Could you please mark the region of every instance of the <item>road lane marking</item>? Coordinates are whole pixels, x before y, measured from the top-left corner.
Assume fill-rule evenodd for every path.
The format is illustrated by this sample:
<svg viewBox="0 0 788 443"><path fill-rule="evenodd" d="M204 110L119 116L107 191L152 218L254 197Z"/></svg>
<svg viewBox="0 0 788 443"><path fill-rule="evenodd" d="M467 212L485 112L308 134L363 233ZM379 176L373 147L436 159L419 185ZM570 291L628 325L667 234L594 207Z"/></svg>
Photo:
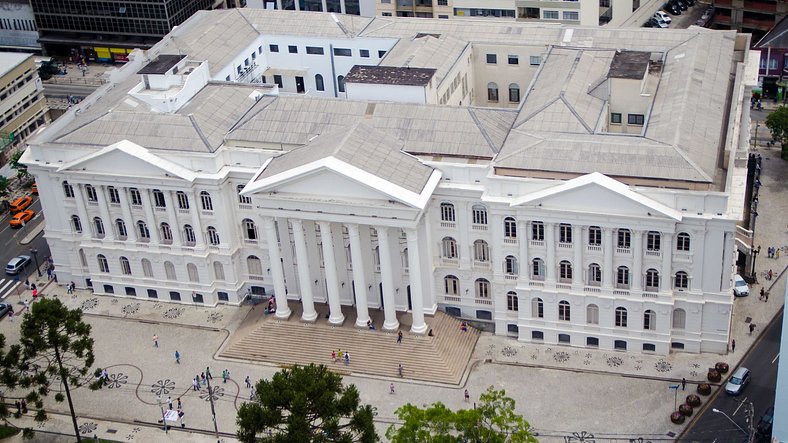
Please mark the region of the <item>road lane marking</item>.
<svg viewBox="0 0 788 443"><path fill-rule="evenodd" d="M780 354L778 353L775 357L771 362L771 364L774 364L778 359Z"/></svg>
<svg viewBox="0 0 788 443"><path fill-rule="evenodd" d="M738 402L738 405L734 412L731 414L732 416L736 415L736 414L742 406L747 400L747 397L744 397L744 399L742 401Z"/></svg>
<svg viewBox="0 0 788 443"><path fill-rule="evenodd" d="M1 289L0 287L0 292L5 291L0 299L4 299L9 295L15 291L16 289L21 283L22 282L11 280L9 280ZM8 286L11 285L10 289ZM7 290L5 289L8 288Z"/></svg>

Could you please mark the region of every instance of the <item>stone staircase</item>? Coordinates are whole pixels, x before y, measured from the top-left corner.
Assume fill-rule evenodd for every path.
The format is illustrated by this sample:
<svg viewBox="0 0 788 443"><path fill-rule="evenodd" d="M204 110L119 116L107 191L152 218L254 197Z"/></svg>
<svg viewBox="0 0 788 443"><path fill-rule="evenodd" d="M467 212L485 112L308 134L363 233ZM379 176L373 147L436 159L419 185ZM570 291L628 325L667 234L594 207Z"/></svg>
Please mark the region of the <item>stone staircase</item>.
<svg viewBox="0 0 788 443"><path fill-rule="evenodd" d="M400 314L401 329L404 335L402 344L396 344L397 332L384 332L379 330L357 329L353 326L355 318L347 318L344 325L340 327L329 325L322 314L316 324L306 324L299 321L300 312L294 312L288 321L283 321L270 316L256 318L252 324L240 327L231 340L219 353L219 357L257 361L264 361L283 365L316 363L324 364L333 370L343 373L357 373L389 377L398 377L398 364L404 367L404 378L450 384L460 384L479 336L479 331L469 327L468 332L463 332L457 319L438 311L434 317L427 317L427 322L435 336L429 337L409 334L410 315ZM331 358L331 350L349 351L351 364L346 365L339 359L334 363ZM250 311L251 315L259 315L260 310ZM372 318L379 326L383 320Z"/></svg>

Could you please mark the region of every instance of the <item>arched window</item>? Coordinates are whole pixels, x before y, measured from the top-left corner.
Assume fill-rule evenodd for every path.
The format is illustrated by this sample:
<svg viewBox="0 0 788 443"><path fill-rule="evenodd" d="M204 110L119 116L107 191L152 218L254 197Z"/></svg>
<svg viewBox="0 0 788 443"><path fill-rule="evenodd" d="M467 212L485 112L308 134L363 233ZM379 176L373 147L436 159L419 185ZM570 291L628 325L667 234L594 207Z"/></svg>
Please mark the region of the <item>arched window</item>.
<svg viewBox="0 0 788 443"><path fill-rule="evenodd" d="M489 261L489 247L486 241L482 240L476 240L474 243L474 261L485 262Z"/></svg>
<svg viewBox="0 0 788 443"><path fill-rule="evenodd" d="M559 281L564 282L562 283L567 283L571 282L572 278L572 265L568 260L564 260L559 263Z"/></svg>
<svg viewBox="0 0 788 443"><path fill-rule="evenodd" d="M685 329L686 325L686 310L679 308L673 309L672 318L672 327L675 329Z"/></svg>
<svg viewBox="0 0 788 443"><path fill-rule="evenodd" d="M629 269L625 266L619 266L617 269L617 281L616 279L617 288L622 289L628 289L630 284Z"/></svg>
<svg viewBox="0 0 788 443"><path fill-rule="evenodd" d="M341 75L337 77L337 80L338 92L345 92L345 77Z"/></svg>
<svg viewBox="0 0 788 443"><path fill-rule="evenodd" d="M66 181L65 180L62 184L63 189L65 197L68 198L74 198L74 191L72 186Z"/></svg>
<svg viewBox="0 0 788 443"><path fill-rule="evenodd" d="M247 266L249 274L255 276L263 276L262 262L257 256L251 255L247 257Z"/></svg>
<svg viewBox="0 0 788 443"><path fill-rule="evenodd" d="M75 215L72 215L71 219L73 228L76 233L81 233L82 231L82 227L81 222L79 216Z"/></svg>
<svg viewBox="0 0 788 443"><path fill-rule="evenodd" d="M675 288L682 289L687 289L689 281L688 280L688 275L685 271L680 271L675 274L675 278L674 282Z"/></svg>
<svg viewBox="0 0 788 443"><path fill-rule="evenodd" d="M518 265L516 257L510 255L505 257L504 268L504 273L510 275L518 275L519 271Z"/></svg>
<svg viewBox="0 0 788 443"><path fill-rule="evenodd" d="M630 230L626 229L617 229L617 247L621 249L629 249L631 245L631 234Z"/></svg>
<svg viewBox="0 0 788 443"><path fill-rule="evenodd" d="M472 208L472 220L473 224L482 225L487 225L487 209L482 205L474 205Z"/></svg>
<svg viewBox="0 0 788 443"><path fill-rule="evenodd" d="M623 307L617 307L615 310L615 326L620 327L627 327L627 309Z"/></svg>
<svg viewBox="0 0 788 443"><path fill-rule="evenodd" d="M127 231L125 223L122 219L117 219L116 218L115 223L116 232L118 239L123 240L127 239Z"/></svg>
<svg viewBox="0 0 788 443"><path fill-rule="evenodd" d="M244 238L247 240L256 241L258 238L258 232L255 224L253 220L249 219L244 219L242 223L243 225Z"/></svg>
<svg viewBox="0 0 788 443"><path fill-rule="evenodd" d="M519 300L516 292L512 291L511 291L507 293L507 310L510 311L518 311L519 309Z"/></svg>
<svg viewBox="0 0 788 443"><path fill-rule="evenodd" d="M655 311L651 310L646 310L644 313L644 321L643 326L644 330L656 330L656 316Z"/></svg>
<svg viewBox="0 0 788 443"><path fill-rule="evenodd" d="M532 313L532 318L544 318L544 304L542 298L535 298L531 300L532 307L531 305Z"/></svg>
<svg viewBox="0 0 788 443"><path fill-rule="evenodd" d="M532 273L531 278L535 280L544 280L545 276L545 270L544 261L540 258L534 258L532 261Z"/></svg>
<svg viewBox="0 0 788 443"><path fill-rule="evenodd" d="M198 283L199 281L199 274L196 265L192 263L188 263L187 266L187 270L189 281L192 282Z"/></svg>
<svg viewBox="0 0 788 443"><path fill-rule="evenodd" d="M200 193L200 197L202 208L205 211L213 211L212 199L210 195L207 191L201 191Z"/></svg>
<svg viewBox="0 0 788 443"><path fill-rule="evenodd" d="M404 248L401 254L402 267L406 272L409 268L409 265L408 248Z"/></svg>
<svg viewBox="0 0 788 443"><path fill-rule="evenodd" d="M687 232L682 232L677 235L677 240L676 251L682 251L686 252L690 251L690 236Z"/></svg>
<svg viewBox="0 0 788 443"><path fill-rule="evenodd" d="M504 238L517 238L517 225L516 220L512 217L506 217L504 220Z"/></svg>
<svg viewBox="0 0 788 443"><path fill-rule="evenodd" d="M184 237L184 243L188 246L193 246L196 242L196 237L193 229L192 226L187 224L188 225L184 225L184 231L183 229Z"/></svg>
<svg viewBox="0 0 788 443"><path fill-rule="evenodd" d="M316 90L319 91L323 91L325 90L323 76L320 74L316 74L315 77Z"/></svg>
<svg viewBox="0 0 788 443"><path fill-rule="evenodd" d="M143 270L143 274L144 276L149 278L153 278L154 276L151 263L148 259L142 259L141 261L141 265Z"/></svg>
<svg viewBox="0 0 788 443"><path fill-rule="evenodd" d="M602 278L601 268L599 264L595 263L590 263L588 270L588 284L591 286L600 286Z"/></svg>
<svg viewBox="0 0 788 443"><path fill-rule="evenodd" d="M379 246L375 246L373 250L373 265L375 266L375 270L378 271L380 270L380 263L381 265L380 258L380 248Z"/></svg>
<svg viewBox="0 0 788 443"><path fill-rule="evenodd" d="M123 256L119 258L122 274L127 275L131 275L132 273L130 265L129 259Z"/></svg>
<svg viewBox="0 0 788 443"><path fill-rule="evenodd" d="M586 324L592 324L599 325L599 307L594 304L588 304L586 310Z"/></svg>
<svg viewBox="0 0 788 443"><path fill-rule="evenodd" d="M83 249L79 249L79 256L82 267L86 268L88 267L88 263L86 255Z"/></svg>
<svg viewBox="0 0 788 443"><path fill-rule="evenodd" d="M511 83L509 86L509 101L513 103L518 103L520 100L520 90L519 85L515 83Z"/></svg>
<svg viewBox="0 0 788 443"><path fill-rule="evenodd" d="M241 193L245 187L243 184L237 186L237 190L239 198L239 203L242 204L252 204L252 200L251 196L246 195L242 195Z"/></svg>
<svg viewBox="0 0 788 443"><path fill-rule="evenodd" d="M103 254L98 254L97 259L99 267L99 271L103 273L108 273L110 272L108 262L106 258Z"/></svg>
<svg viewBox="0 0 788 443"><path fill-rule="evenodd" d="M449 275L444 278L445 294L454 296L458 295L459 291L459 281L457 277L452 275Z"/></svg>
<svg viewBox="0 0 788 443"><path fill-rule="evenodd" d="M559 320L564 321L571 321L571 312L570 303L565 300L561 300L558 305L559 310L558 315Z"/></svg>
<svg viewBox="0 0 788 443"><path fill-rule="evenodd" d="M652 251L656 252L661 250L661 233L654 231L649 231L647 234L646 248L648 251Z"/></svg>
<svg viewBox="0 0 788 443"><path fill-rule="evenodd" d="M489 285L490 285L489 281L483 278L475 280L476 297L479 298L485 298L485 299L490 297L489 289Z"/></svg>
<svg viewBox="0 0 788 443"><path fill-rule="evenodd" d="M499 100L498 90L498 86L495 82L490 82L487 86L488 97L488 101L493 102L498 102Z"/></svg>
<svg viewBox="0 0 788 443"><path fill-rule="evenodd" d="M453 204L449 203L441 203L440 207L441 211L441 221L448 222L455 222L455 209Z"/></svg>
<svg viewBox="0 0 788 443"><path fill-rule="evenodd" d="M105 234L105 232L103 222L100 217L96 217L93 219L94 231L94 235L98 238L103 238Z"/></svg>
<svg viewBox="0 0 788 443"><path fill-rule="evenodd" d="M147 225L144 221L140 220L137 223L138 230L139 234L139 238L142 240L149 240L150 238L150 233L148 229Z"/></svg>
<svg viewBox="0 0 788 443"><path fill-rule="evenodd" d="M175 270L173 263L169 261L165 261L164 264L165 272L167 280L176 280L177 278Z"/></svg>
<svg viewBox="0 0 788 443"><path fill-rule="evenodd" d="M220 244L220 241L219 236L216 229L212 226L208 226L207 229L207 233L210 246L211 245L216 246Z"/></svg>
<svg viewBox="0 0 788 443"><path fill-rule="evenodd" d="M224 281L225 279L224 267L222 263L218 261L214 261L213 263L213 267L215 278L215 280L220 281Z"/></svg>
<svg viewBox="0 0 788 443"><path fill-rule="evenodd" d="M648 291L655 292L659 290L659 272L655 269L647 269L646 273L645 290Z"/></svg>
<svg viewBox="0 0 788 443"><path fill-rule="evenodd" d="M172 234L171 229L168 223L161 223L160 227L161 237L162 243L168 244L172 243Z"/></svg>
<svg viewBox="0 0 788 443"><path fill-rule="evenodd" d="M443 258L453 259L457 258L457 246L456 242L453 238L449 237L445 237L442 241L442 254Z"/></svg>

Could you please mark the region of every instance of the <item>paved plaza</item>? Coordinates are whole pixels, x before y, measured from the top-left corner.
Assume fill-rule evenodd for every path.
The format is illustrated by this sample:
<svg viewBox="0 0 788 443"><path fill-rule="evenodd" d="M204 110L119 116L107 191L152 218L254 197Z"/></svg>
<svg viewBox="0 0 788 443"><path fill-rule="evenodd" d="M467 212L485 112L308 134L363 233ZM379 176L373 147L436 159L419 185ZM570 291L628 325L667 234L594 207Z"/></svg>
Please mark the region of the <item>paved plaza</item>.
<svg viewBox="0 0 788 443"><path fill-rule="evenodd" d="M759 274L771 268L776 276L771 282L761 277L751 290L752 296L735 300L733 327L736 351L727 355L675 353L663 356L522 343L510 338L482 334L473 352L468 376L458 384L424 382L365 374L362 367L342 367L346 382L358 385L363 401L377 407L380 433L395 420L394 410L408 402L424 405L440 400L452 408L474 407L462 400L464 388L469 390L473 401L490 385L505 389L517 402L517 408L539 433L540 442L565 441L566 436L580 442L592 434L597 441L618 438L664 439L679 435L684 427L671 424L668 417L674 406L672 386L685 377L690 383L686 392L679 392L678 401L694 390L691 383L704 381L706 369L723 360L734 367L783 305L788 254L782 254L779 259L768 259L763 252L756 261ZM272 363L230 360L217 357L222 346L250 315L262 315L262 309L250 312L252 306L212 308L136 299L96 296L86 290L69 295L62 286L41 281L46 297L58 296L70 307L83 309L93 329L98 367L107 367L109 382L102 391L94 392L81 388L74 391L74 400L83 434L121 441L211 441L212 425L206 387L194 392L190 380L209 366L218 389L215 395L218 427L223 441L233 441L236 410L250 395L242 380L248 375L254 380L271 377L279 367ZM786 221L788 183L779 179L788 175L788 166L778 158L779 149L760 146L757 151L763 156L762 183L755 244L763 248L788 245ZM157 394L164 400L182 398L186 429L173 429L166 435L155 425L161 414ZM30 417L9 420L15 425L62 433L70 433L71 425L67 417L56 415L43 425L33 424ZM6 318L0 324L0 330L12 344L18 340L19 318L13 323ZM28 290L3 300L16 304L31 298ZM56 404L49 398L46 408L66 413L67 404ZM758 299L762 283L772 295L767 303ZM224 384L219 375L224 368L231 372L231 380ZM51 433L43 435L38 441L56 441ZM388 384L394 380L397 394L389 394ZM157 349L151 339L155 333L161 340ZM175 350L181 353L181 364L175 363ZM749 335L749 323L757 324L754 334ZM407 339L401 346L410 346Z"/></svg>

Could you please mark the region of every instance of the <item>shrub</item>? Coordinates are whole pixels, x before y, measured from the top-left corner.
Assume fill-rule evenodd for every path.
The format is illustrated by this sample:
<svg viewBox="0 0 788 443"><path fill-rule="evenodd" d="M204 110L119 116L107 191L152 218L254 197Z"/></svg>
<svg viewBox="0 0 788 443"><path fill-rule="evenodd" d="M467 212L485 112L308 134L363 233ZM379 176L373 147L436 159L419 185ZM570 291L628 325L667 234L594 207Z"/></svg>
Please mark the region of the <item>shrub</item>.
<svg viewBox="0 0 788 443"><path fill-rule="evenodd" d="M721 376L720 372L715 369L710 369L707 375L707 379L711 382L718 382L721 380Z"/></svg>
<svg viewBox="0 0 788 443"><path fill-rule="evenodd" d="M705 395L709 395L711 392L711 388L710 384L706 383L702 383L697 386L697 390L698 394Z"/></svg>
<svg viewBox="0 0 788 443"><path fill-rule="evenodd" d="M699 396L693 394L686 396L686 404L687 404L693 407L697 407L701 405L701 400Z"/></svg>
<svg viewBox="0 0 788 443"><path fill-rule="evenodd" d="M688 417L692 415L693 411L693 407L690 405L685 403L679 406L679 412L683 415Z"/></svg>
<svg viewBox="0 0 788 443"><path fill-rule="evenodd" d="M715 364L715 369L721 373L719 374L726 374L729 370L729 366L727 363L723 362L719 362Z"/></svg>
<svg viewBox="0 0 788 443"><path fill-rule="evenodd" d="M672 413L670 417L671 421L675 424L682 424L685 420L685 416L681 413L677 411Z"/></svg>

